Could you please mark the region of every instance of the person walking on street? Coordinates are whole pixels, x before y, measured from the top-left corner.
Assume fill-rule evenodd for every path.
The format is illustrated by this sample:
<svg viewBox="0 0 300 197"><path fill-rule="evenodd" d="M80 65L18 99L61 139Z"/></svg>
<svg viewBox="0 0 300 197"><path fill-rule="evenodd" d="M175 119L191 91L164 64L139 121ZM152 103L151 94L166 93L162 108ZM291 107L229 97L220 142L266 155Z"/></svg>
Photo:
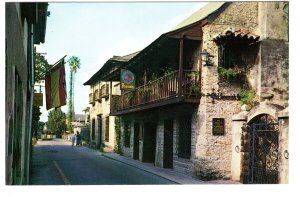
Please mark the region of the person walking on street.
<svg viewBox="0 0 300 197"><path fill-rule="evenodd" d="M71 137L72 146L74 146L75 138L74 132L72 132Z"/></svg>
<svg viewBox="0 0 300 197"><path fill-rule="evenodd" d="M76 146L82 145L81 144L81 137L79 132L77 130L76 137Z"/></svg>

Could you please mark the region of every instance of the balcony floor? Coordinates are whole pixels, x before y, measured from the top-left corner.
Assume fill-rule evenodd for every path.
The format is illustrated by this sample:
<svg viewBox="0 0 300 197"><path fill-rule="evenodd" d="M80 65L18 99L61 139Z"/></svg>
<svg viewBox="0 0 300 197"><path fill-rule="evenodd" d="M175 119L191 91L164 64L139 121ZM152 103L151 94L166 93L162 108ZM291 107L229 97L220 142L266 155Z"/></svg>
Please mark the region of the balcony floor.
<svg viewBox="0 0 300 197"><path fill-rule="evenodd" d="M179 97L175 97L173 98L169 98L165 100L161 100L147 103L139 105L129 107L124 109L111 112L110 113L111 116L118 116L136 112L151 109L156 108L173 104L178 103L178 104L183 103L199 104L200 102L200 98L191 98Z"/></svg>

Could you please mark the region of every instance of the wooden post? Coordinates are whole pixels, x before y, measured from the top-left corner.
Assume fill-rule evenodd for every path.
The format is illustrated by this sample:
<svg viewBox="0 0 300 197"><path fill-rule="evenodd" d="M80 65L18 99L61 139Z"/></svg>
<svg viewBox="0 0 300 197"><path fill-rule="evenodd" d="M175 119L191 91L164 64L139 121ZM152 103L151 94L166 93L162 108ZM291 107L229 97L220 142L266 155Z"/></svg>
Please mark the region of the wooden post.
<svg viewBox="0 0 300 197"><path fill-rule="evenodd" d="M182 95L182 86L183 70L183 43L184 37L183 35L181 39L180 37L180 42L179 57L179 76L178 91L178 96L181 97Z"/></svg>
<svg viewBox="0 0 300 197"><path fill-rule="evenodd" d="M109 93L110 105L110 110L112 106L113 106L112 95L112 80L110 80L110 89Z"/></svg>

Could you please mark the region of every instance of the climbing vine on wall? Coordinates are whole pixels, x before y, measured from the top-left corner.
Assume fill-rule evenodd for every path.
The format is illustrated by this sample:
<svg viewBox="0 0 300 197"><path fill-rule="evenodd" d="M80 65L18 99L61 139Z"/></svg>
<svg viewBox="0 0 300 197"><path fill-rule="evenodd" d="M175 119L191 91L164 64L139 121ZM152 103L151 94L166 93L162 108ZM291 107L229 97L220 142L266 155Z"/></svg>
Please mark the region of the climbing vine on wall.
<svg viewBox="0 0 300 197"><path fill-rule="evenodd" d="M120 119L119 117L115 117L115 125L116 141L115 148L115 152L121 155L122 155L121 142L121 128L120 130L121 126Z"/></svg>

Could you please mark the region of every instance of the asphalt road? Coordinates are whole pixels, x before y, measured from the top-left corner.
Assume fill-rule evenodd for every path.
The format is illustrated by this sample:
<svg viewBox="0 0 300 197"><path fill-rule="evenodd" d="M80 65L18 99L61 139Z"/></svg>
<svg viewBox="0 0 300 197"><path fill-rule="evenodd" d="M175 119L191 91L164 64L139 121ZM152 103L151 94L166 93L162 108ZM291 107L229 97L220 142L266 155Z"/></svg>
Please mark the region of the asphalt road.
<svg viewBox="0 0 300 197"><path fill-rule="evenodd" d="M150 173L102 156L101 152L84 147L72 147L71 143L60 139L56 139L52 141L38 141L38 145L33 148L32 163L31 168L30 185L141 185L145 185L152 184L150 185L163 184L173 184L175 183L168 180Z"/></svg>

